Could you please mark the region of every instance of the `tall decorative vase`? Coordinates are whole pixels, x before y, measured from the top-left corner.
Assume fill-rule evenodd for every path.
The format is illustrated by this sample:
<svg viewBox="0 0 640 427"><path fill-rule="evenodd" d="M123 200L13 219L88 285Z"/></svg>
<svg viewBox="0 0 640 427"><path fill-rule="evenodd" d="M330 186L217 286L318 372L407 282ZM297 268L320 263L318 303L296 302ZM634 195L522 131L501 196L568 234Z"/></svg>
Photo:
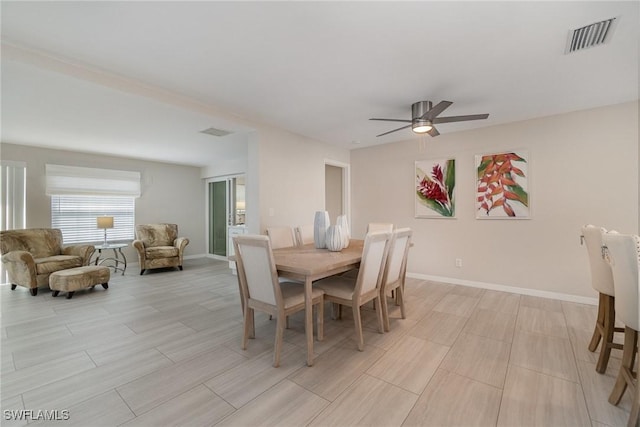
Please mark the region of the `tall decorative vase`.
<svg viewBox="0 0 640 427"><path fill-rule="evenodd" d="M342 250L344 246L343 245L343 231L341 225L333 225L329 226L326 232L326 246L329 251L337 252Z"/></svg>
<svg viewBox="0 0 640 427"><path fill-rule="evenodd" d="M330 220L329 215L327 211L318 211L315 213L314 226L314 243L316 248L326 248L326 233L327 229L330 225Z"/></svg>
<svg viewBox="0 0 640 427"><path fill-rule="evenodd" d="M338 225L342 228L343 245L343 249L349 246L350 236L350 231L346 215L340 215L342 216L338 216L336 223Z"/></svg>

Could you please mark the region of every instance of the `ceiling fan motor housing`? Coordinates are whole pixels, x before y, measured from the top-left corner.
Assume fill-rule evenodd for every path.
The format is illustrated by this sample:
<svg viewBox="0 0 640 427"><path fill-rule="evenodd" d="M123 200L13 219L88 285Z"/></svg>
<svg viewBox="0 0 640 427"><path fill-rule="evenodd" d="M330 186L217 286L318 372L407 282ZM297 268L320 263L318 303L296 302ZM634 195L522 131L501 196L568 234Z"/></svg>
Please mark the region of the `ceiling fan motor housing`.
<svg viewBox="0 0 640 427"><path fill-rule="evenodd" d="M415 120L420 118L426 114L432 107L432 102L430 101L420 101L413 104L412 105L412 119Z"/></svg>
<svg viewBox="0 0 640 427"><path fill-rule="evenodd" d="M422 117L432 108L432 101L420 101L412 104L412 130L417 133L424 133L430 131L432 128L432 122Z"/></svg>

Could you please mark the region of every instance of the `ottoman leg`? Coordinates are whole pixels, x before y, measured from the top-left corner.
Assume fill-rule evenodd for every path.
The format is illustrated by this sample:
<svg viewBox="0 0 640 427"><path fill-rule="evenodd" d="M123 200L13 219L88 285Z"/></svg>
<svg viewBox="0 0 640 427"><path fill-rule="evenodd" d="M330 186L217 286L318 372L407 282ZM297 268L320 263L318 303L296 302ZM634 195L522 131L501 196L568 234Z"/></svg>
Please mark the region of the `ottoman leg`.
<svg viewBox="0 0 640 427"><path fill-rule="evenodd" d="M12 291L16 289L17 285L15 284L11 284L11 289Z"/></svg>
<svg viewBox="0 0 640 427"><path fill-rule="evenodd" d="M66 298L67 299L71 299L73 296L74 292L68 292Z"/></svg>
<svg viewBox="0 0 640 427"><path fill-rule="evenodd" d="M54 297L57 297L59 293L59 291L58 290L54 290L52 293L53 298Z"/></svg>
<svg viewBox="0 0 640 427"><path fill-rule="evenodd" d="M30 292L32 296L36 296L38 291L38 288L32 288L31 287Z"/></svg>
<svg viewBox="0 0 640 427"><path fill-rule="evenodd" d="M109 286L108 283L103 283L102 285L104 289L108 289Z"/></svg>

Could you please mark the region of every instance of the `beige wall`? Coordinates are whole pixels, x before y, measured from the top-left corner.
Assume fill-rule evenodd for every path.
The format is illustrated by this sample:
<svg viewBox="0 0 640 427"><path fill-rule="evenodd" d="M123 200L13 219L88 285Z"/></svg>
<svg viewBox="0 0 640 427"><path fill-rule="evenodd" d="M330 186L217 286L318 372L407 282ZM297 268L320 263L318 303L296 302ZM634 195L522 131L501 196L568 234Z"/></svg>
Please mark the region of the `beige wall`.
<svg viewBox="0 0 640 427"><path fill-rule="evenodd" d="M597 296L591 288L585 247L580 246L580 227L588 222L627 233L638 233L639 210L638 205L638 102L613 106L451 134L446 134L446 125L441 126L442 136L428 140L422 150L418 138L398 143L356 150L351 152L353 235L362 237L368 222L387 221L414 229L414 246L411 251L408 267L410 273L473 285L498 285L521 288L539 294L547 292L586 297ZM532 218L528 220L476 220L474 206L475 184L474 156L478 154L527 149L530 156L530 189ZM456 158L456 219L414 219L414 161L422 159L448 158ZM455 258L462 258L463 268L455 268Z"/></svg>
<svg viewBox="0 0 640 427"><path fill-rule="evenodd" d="M349 151L287 132L265 127L260 129L258 145L259 195L260 223L262 233L269 226L289 225L293 227L306 224L313 224L315 211L325 210L325 160L345 163L349 162ZM248 184L247 191L251 189ZM252 148L250 145L250 157Z"/></svg>
<svg viewBox="0 0 640 427"><path fill-rule="evenodd" d="M200 175L200 168L91 154L2 143L0 147L0 154L4 160L23 161L27 163L27 227L51 227L50 197L45 195L45 163L78 166L137 171L141 172L142 194L136 201L136 223L146 223L165 222L178 224L180 235L190 238L190 242L185 251L185 256L205 254L204 213L204 185ZM131 247L124 252L129 262L137 262L137 256Z"/></svg>

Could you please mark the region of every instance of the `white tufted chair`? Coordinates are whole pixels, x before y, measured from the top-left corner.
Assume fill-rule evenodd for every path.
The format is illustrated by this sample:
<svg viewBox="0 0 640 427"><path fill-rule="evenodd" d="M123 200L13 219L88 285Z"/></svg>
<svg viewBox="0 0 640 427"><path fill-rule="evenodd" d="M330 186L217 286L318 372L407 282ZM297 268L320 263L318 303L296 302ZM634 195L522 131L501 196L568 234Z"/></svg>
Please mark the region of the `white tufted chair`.
<svg viewBox="0 0 640 427"><path fill-rule="evenodd" d="M607 233L606 229L591 225L587 225L582 228L582 238L588 252L592 283L592 287L599 293L598 315L593 335L588 348L592 352L596 350L600 341L603 341L596 369L597 373L605 373L612 348L622 349L622 345L613 343L614 332L623 332L622 328L615 328L615 290L611 268L603 256L603 235Z"/></svg>
<svg viewBox="0 0 640 427"><path fill-rule="evenodd" d="M627 388L635 395L637 384L636 375L633 371L637 352L638 333L640 329L639 306L639 288L640 239L637 235L605 234L603 238L606 248L607 258L612 270L616 294L615 307L618 318L625 326L625 336L622 360L616 383L609 398L609 402L614 405L618 404ZM638 402L636 394L628 425L638 425Z"/></svg>

